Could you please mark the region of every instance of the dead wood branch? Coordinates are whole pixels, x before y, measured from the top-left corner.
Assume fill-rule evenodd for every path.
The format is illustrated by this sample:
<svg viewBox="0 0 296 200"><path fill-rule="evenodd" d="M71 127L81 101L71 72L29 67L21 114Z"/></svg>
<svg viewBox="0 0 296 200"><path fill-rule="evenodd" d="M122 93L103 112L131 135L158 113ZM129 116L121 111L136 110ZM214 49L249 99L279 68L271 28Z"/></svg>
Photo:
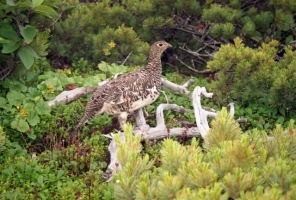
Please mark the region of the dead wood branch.
<svg viewBox="0 0 296 200"><path fill-rule="evenodd" d="M207 143L206 137L210 129L208 122L208 117L215 117L217 114L210 109L208 107L206 111L201 104L201 97L203 96L208 98L212 97L213 93L208 93L204 87L197 86L194 90L192 96L192 100L197 127L187 128L172 128L168 129L165 124L164 113L165 110L172 110L183 113L190 111L183 107L175 104L161 104L157 107L156 114L156 127L151 127L147 125L144 117L142 109L139 109L135 115L137 125L133 133L135 136L140 135L143 140L157 140L173 136L184 137L195 137L201 135ZM111 162L108 167L107 171L104 173L103 177L108 181L112 180L114 175L119 170L119 166L121 167L117 159L117 148L114 142L114 135L113 134L105 136L112 139L109 148L111 158ZM234 104L230 103L228 106L230 110L230 115L233 116L234 114ZM119 140L124 141L122 138ZM122 134L121 132L118 134Z"/></svg>
<svg viewBox="0 0 296 200"><path fill-rule="evenodd" d="M200 66L204 67L208 61L212 59L215 52L217 52L222 43L223 45L228 41L217 40L210 36L211 27L213 27L211 23L205 23L200 20L202 19L181 16L175 15L173 18L174 26L173 28L182 32L188 33L188 37L196 39L201 46L198 50L191 50L189 46L193 43L191 41L188 45L186 41L182 46L179 47L185 54L190 56L189 60L190 59L192 63L192 67L189 66L185 60L178 60L181 64L185 66L191 70L198 73L203 73L194 67L194 62L198 63Z"/></svg>
<svg viewBox="0 0 296 200"><path fill-rule="evenodd" d="M161 79L162 83L163 86L175 92L176 92L187 94L191 92L186 88L190 87L188 86L194 82L194 78L192 76L187 82L182 85L178 85L163 78Z"/></svg>
<svg viewBox="0 0 296 200"><path fill-rule="evenodd" d="M157 140L173 136L182 137L191 137L202 136L205 140L208 130L210 129L207 118L216 116L215 112L209 108L203 108L201 104L201 96L211 98L214 93L208 93L204 87L199 87L199 86L195 88L191 97L192 99L196 121L197 126L189 128L188 127L176 128L167 128L165 123L164 114L164 110L173 110L177 112L183 113L192 111L188 110L181 106L174 104L161 104L157 107L156 114L156 127L151 127L146 123L142 109L138 110L135 114L136 124L133 134L136 135L140 135L142 140ZM112 132L110 135L104 135L112 140L108 148L110 155L110 163L106 171L102 176L105 180L110 181L117 172L121 170L122 167L118 161L117 156L117 151L118 149L114 139L114 135ZM88 94L94 91L96 88L77 88L70 91L64 91L53 100L48 102L48 105L51 106L63 103L68 103ZM162 79L162 85L176 92L184 93L187 94L191 92L188 89L189 85L195 80L192 78L182 85L178 85L169 81L165 79ZM118 132L119 136L121 142L125 142L124 134L122 132ZM233 104L229 104L231 116L234 114L234 108ZM108 82L108 79L98 84L102 85Z"/></svg>
<svg viewBox="0 0 296 200"><path fill-rule="evenodd" d="M52 100L47 102L47 103L50 107L55 105L59 105L63 103L69 103L95 91L96 88L94 87L79 87L81 88L76 88L72 90L68 91L64 91L57 96L56 97L56 98ZM110 80L106 80L101 82L98 84L100 86L108 82Z"/></svg>

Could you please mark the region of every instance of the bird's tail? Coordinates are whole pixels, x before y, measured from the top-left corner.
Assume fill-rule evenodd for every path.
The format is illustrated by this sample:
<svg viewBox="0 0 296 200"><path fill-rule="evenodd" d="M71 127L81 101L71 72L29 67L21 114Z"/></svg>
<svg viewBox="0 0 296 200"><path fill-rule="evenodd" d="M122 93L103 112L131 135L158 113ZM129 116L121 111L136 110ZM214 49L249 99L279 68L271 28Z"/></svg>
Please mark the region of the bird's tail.
<svg viewBox="0 0 296 200"><path fill-rule="evenodd" d="M85 113L83 117L79 122L75 129L76 131L84 124L91 119L94 115L95 114L89 113Z"/></svg>
<svg viewBox="0 0 296 200"><path fill-rule="evenodd" d="M87 122L88 121L83 118L85 117L83 117L78 124L75 129L77 131L83 124Z"/></svg>

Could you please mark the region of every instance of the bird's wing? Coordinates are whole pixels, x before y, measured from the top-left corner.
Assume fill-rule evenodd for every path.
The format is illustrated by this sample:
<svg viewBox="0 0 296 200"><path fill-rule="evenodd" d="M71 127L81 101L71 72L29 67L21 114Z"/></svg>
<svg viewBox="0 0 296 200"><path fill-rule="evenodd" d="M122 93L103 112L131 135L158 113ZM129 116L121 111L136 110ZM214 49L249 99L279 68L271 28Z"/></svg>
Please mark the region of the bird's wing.
<svg viewBox="0 0 296 200"><path fill-rule="evenodd" d="M92 111L99 112L102 108L104 104L104 103L108 103L112 102L116 104L124 103L126 101L125 96L129 96L134 91L138 89L134 87L137 87L139 80L143 79L143 75L138 70L127 74L125 74L117 78L110 81L103 85L98 87L91 98L87 106L87 110Z"/></svg>

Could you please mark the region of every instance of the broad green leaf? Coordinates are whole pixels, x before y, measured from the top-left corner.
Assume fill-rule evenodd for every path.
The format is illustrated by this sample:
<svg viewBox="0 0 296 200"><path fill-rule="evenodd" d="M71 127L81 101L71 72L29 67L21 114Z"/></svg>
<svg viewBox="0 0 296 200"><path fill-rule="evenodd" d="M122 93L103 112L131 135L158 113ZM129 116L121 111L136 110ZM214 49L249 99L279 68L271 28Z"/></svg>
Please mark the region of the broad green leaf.
<svg viewBox="0 0 296 200"><path fill-rule="evenodd" d="M35 134L32 132L28 133L27 134L27 135L30 139L35 140L37 138Z"/></svg>
<svg viewBox="0 0 296 200"><path fill-rule="evenodd" d="M26 77L27 81L32 81L32 80L37 78L37 74L33 72L29 71L26 73Z"/></svg>
<svg viewBox="0 0 296 200"><path fill-rule="evenodd" d="M270 124L268 123L267 122L264 126L264 130L266 130L270 128Z"/></svg>
<svg viewBox="0 0 296 200"><path fill-rule="evenodd" d="M57 174L57 179L61 178L64 174L65 173L64 170L59 170Z"/></svg>
<svg viewBox="0 0 296 200"><path fill-rule="evenodd" d="M93 87L97 86L98 82L92 78L91 77L87 77L84 81L83 86L87 87L88 86Z"/></svg>
<svg viewBox="0 0 296 200"><path fill-rule="evenodd" d="M11 53L17 50L21 45L21 43L16 43L12 41L8 41L10 42L3 44L2 54L3 53Z"/></svg>
<svg viewBox="0 0 296 200"><path fill-rule="evenodd" d="M12 105L18 106L21 105L25 97L25 95L17 91L13 90L9 92L8 92L6 97L7 97L8 102Z"/></svg>
<svg viewBox="0 0 296 200"><path fill-rule="evenodd" d="M277 123L282 124L283 124L284 120L285 121L284 117L280 116L276 121Z"/></svg>
<svg viewBox="0 0 296 200"><path fill-rule="evenodd" d="M42 4L44 0L32 0L33 6L34 8Z"/></svg>
<svg viewBox="0 0 296 200"><path fill-rule="evenodd" d="M17 120L15 120L11 122L11 127L18 130L18 131L22 132L26 132L29 128L29 126L27 122L25 121L27 120L21 119Z"/></svg>
<svg viewBox="0 0 296 200"><path fill-rule="evenodd" d="M279 108L279 112L282 116L286 116L285 115L286 111L285 113L285 108Z"/></svg>
<svg viewBox="0 0 296 200"><path fill-rule="evenodd" d="M10 86L10 88L9 86L10 90L15 90L21 92L27 92L27 86L22 83L19 81L13 81Z"/></svg>
<svg viewBox="0 0 296 200"><path fill-rule="evenodd" d="M27 46L28 51L30 52L33 57L38 58L39 58L39 57L33 48L29 46Z"/></svg>
<svg viewBox="0 0 296 200"><path fill-rule="evenodd" d="M0 44L3 44L11 42L9 41L11 40L8 40L2 37L0 37Z"/></svg>
<svg viewBox="0 0 296 200"><path fill-rule="evenodd" d="M20 8L24 8L22 9L26 8L24 9L29 9L33 8L33 6L32 2L19 2L18 7Z"/></svg>
<svg viewBox="0 0 296 200"><path fill-rule="evenodd" d="M40 115L44 115L49 114L51 110L47 103L43 101L38 103L37 103L35 108L36 112Z"/></svg>
<svg viewBox="0 0 296 200"><path fill-rule="evenodd" d="M109 71L109 67L107 63L105 62L100 62L102 63L98 64L98 68L102 71L104 72L108 72Z"/></svg>
<svg viewBox="0 0 296 200"><path fill-rule="evenodd" d="M53 93L46 93L46 95L45 93L43 97L47 100L52 100L57 96Z"/></svg>
<svg viewBox="0 0 296 200"><path fill-rule="evenodd" d="M7 99L6 99L2 97L0 97L0 108L3 107L1 108L7 107L7 103L8 103Z"/></svg>
<svg viewBox="0 0 296 200"><path fill-rule="evenodd" d="M40 121L40 119L36 111L32 109L33 110L27 110L27 119L31 126L36 126Z"/></svg>
<svg viewBox="0 0 296 200"><path fill-rule="evenodd" d="M36 7L36 13L40 14L47 17L52 18L58 16L58 13L52 8L46 5L40 5Z"/></svg>
<svg viewBox="0 0 296 200"><path fill-rule="evenodd" d="M67 77L67 82L70 84L74 84L75 82L74 78L72 77Z"/></svg>
<svg viewBox="0 0 296 200"><path fill-rule="evenodd" d="M28 46L24 47L22 47L19 52L20 53L18 53L21 60L25 67L28 69L34 64L34 57L31 52L32 48Z"/></svg>
<svg viewBox="0 0 296 200"><path fill-rule="evenodd" d="M19 121L15 120L11 122L11 128L16 129L17 127L18 122Z"/></svg>
<svg viewBox="0 0 296 200"><path fill-rule="evenodd" d="M35 104L31 102L26 102L28 103L24 103L24 106L23 104L24 109L28 111L29 110L35 109L34 108Z"/></svg>
<svg viewBox="0 0 296 200"><path fill-rule="evenodd" d="M33 101L35 98L36 97L38 97L42 95L41 91L38 90L38 89L31 87L30 88L29 86L28 91L30 95L30 97Z"/></svg>
<svg viewBox="0 0 296 200"><path fill-rule="evenodd" d="M74 82L79 85L83 83L84 79L80 76L75 76L77 77L72 77L74 78Z"/></svg>
<svg viewBox="0 0 296 200"><path fill-rule="evenodd" d="M44 179L42 175L39 175L37 179L37 181L40 186L43 185L43 181Z"/></svg>
<svg viewBox="0 0 296 200"><path fill-rule="evenodd" d="M98 75L91 77L87 77L84 81L83 87L84 86L88 86L95 87L97 86L100 81L101 83L101 81L106 79L106 76L103 74L98 74Z"/></svg>
<svg viewBox="0 0 296 200"><path fill-rule="evenodd" d="M11 40L15 42L19 42L21 39L18 35L17 33L10 24L6 23L4 23L0 28L0 35L5 38Z"/></svg>
<svg viewBox="0 0 296 200"><path fill-rule="evenodd" d="M17 6L17 5L14 0L6 0L6 3L11 6Z"/></svg>
<svg viewBox="0 0 296 200"><path fill-rule="evenodd" d="M290 44L290 42L294 41L294 37L291 33L291 35L287 36L285 40L285 44L288 45Z"/></svg>
<svg viewBox="0 0 296 200"><path fill-rule="evenodd" d="M23 36L25 40L28 44L31 43L36 35L36 29L33 27L29 25L25 26L25 27L20 29L20 32L22 36Z"/></svg>
<svg viewBox="0 0 296 200"><path fill-rule="evenodd" d="M122 65L118 66L120 65L112 64L109 68L109 72L113 75L115 75L119 73L123 73L126 72L126 67Z"/></svg>
<svg viewBox="0 0 296 200"><path fill-rule="evenodd" d="M96 77L95 78L99 80L100 81L102 81L106 79L106 75L104 74L98 74L94 76Z"/></svg>

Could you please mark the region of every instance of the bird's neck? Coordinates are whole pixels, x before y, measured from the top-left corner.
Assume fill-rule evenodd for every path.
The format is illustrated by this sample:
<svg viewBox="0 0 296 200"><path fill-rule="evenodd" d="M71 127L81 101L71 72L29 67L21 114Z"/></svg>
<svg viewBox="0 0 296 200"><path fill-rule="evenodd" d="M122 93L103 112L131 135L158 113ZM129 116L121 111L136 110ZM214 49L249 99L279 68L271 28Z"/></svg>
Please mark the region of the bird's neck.
<svg viewBox="0 0 296 200"><path fill-rule="evenodd" d="M158 61L148 62L148 63L145 68L146 70L153 71L160 71L162 70L161 61L162 60L156 60Z"/></svg>
<svg viewBox="0 0 296 200"><path fill-rule="evenodd" d="M153 53L151 52L149 57L148 59L148 63L145 68L151 70L161 70L161 55L153 55Z"/></svg>

